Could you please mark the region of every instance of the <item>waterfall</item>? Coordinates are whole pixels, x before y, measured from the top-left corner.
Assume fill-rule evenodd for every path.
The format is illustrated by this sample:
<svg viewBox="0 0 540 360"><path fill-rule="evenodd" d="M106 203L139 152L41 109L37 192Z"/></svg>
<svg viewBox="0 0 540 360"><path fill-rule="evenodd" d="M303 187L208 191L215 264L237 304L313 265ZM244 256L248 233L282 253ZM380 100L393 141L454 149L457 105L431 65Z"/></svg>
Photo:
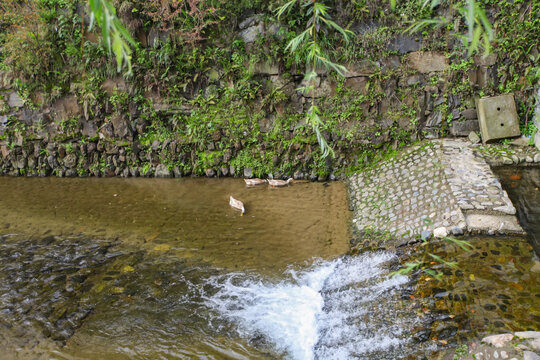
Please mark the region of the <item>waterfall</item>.
<svg viewBox="0 0 540 360"><path fill-rule="evenodd" d="M394 301L396 293L409 279L405 276L389 276L388 263L397 259L395 255L387 252L379 252L352 257L344 257L331 261L322 261L305 270L287 272L284 280L272 283L256 275L247 276L241 273L236 273L214 277L211 282L219 291L206 299L208 306L236 325L239 335L248 339L261 336L286 358L306 360L313 359L326 359L371 358L376 353L378 358L393 358L395 354L410 338L408 331L415 319L411 315L388 306Z"/></svg>

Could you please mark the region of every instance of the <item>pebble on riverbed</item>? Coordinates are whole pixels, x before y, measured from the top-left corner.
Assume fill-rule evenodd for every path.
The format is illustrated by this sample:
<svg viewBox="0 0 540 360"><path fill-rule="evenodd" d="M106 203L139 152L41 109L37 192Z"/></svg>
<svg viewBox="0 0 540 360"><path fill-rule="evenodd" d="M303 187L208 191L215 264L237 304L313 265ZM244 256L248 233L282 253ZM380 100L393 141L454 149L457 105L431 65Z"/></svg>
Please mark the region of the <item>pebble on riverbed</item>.
<svg viewBox="0 0 540 360"><path fill-rule="evenodd" d="M460 346L460 350L455 350L447 352L441 359L470 360L506 359L511 360L540 360L540 331L527 331L492 335L483 338L481 343L471 343L464 346ZM466 348L466 354L463 353Z"/></svg>

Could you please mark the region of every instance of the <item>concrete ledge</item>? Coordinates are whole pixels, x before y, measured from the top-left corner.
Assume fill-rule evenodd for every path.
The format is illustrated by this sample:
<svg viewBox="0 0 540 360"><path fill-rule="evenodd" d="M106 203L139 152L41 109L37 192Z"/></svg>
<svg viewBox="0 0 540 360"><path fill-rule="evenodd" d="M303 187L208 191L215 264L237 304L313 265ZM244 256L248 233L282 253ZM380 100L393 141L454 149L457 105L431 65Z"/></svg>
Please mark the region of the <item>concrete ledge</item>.
<svg viewBox="0 0 540 360"><path fill-rule="evenodd" d="M515 234L523 234L525 233L521 226L520 226L516 217L512 215L499 215L477 214L468 214L465 216L467 225L469 231L473 232L492 233Z"/></svg>

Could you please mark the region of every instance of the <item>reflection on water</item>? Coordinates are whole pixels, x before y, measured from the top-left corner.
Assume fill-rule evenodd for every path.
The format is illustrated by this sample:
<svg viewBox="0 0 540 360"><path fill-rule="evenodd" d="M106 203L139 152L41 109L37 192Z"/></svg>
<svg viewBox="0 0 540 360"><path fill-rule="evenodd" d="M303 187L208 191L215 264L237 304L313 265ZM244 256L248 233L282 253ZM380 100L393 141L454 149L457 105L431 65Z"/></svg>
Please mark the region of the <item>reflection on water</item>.
<svg viewBox="0 0 540 360"><path fill-rule="evenodd" d="M517 209L519 220L522 226L527 232L530 240L536 252L540 257L540 167L529 168L505 167L504 168L495 169L499 177L504 188Z"/></svg>
<svg viewBox="0 0 540 360"><path fill-rule="evenodd" d="M442 340L447 342L458 341L464 342L491 334L530 330L540 330L540 262L536 259L531 246L525 238L519 237L472 237L468 239L473 247L466 251L454 243L441 240L431 242L426 249L449 262L457 262L456 267L433 265L434 269L441 271L444 275L440 281L433 281L432 277L424 276L420 277L417 290L418 297L429 303L430 312L424 315L433 318L430 337L436 341ZM423 251L418 245L417 252Z"/></svg>
<svg viewBox="0 0 540 360"><path fill-rule="evenodd" d="M248 189L241 179L102 179L14 178L0 177L0 232L70 236L81 233L98 238L115 239L142 249L171 254L235 270L281 271L289 264L309 261L314 257L328 258L346 252L348 248L349 213L345 199L345 185L337 182L324 185L320 183L298 183L289 187L272 189L265 185ZM244 217L229 207L229 195L244 201L247 211Z"/></svg>
<svg viewBox="0 0 540 360"><path fill-rule="evenodd" d="M218 290L204 279L234 271L256 274L270 280L280 278L287 267L307 267L315 259L331 259L348 251L349 217L343 183L298 183L287 188L271 189L266 186L247 188L241 179L102 179L12 178L0 177L0 343L9 358L78 359L99 358L104 359L277 358L274 347L257 340L240 336L234 323L207 306L203 300ZM228 205L230 194L244 202L248 211L242 217Z"/></svg>

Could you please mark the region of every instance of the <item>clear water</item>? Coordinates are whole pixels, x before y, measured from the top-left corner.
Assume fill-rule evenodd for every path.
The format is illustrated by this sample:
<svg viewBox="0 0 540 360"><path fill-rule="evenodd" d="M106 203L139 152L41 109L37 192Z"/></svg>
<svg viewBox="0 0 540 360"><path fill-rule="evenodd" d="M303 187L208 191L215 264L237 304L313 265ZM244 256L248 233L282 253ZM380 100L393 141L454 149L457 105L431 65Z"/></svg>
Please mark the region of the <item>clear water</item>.
<svg viewBox="0 0 540 360"><path fill-rule="evenodd" d="M517 209L519 220L523 228L527 231L530 242L536 252L540 257L540 168L536 167L525 168L507 167L496 169L496 171L503 186Z"/></svg>
<svg viewBox="0 0 540 360"><path fill-rule="evenodd" d="M255 359L260 358L315 359L357 357L376 351L394 358L409 342L402 329L415 322L410 319L402 323L408 314L396 314L402 306L398 293L407 278L388 278L389 264L397 260L392 254L380 253L351 258L341 256L347 252L349 240L349 215L344 184L297 183L287 188L273 189L266 186L247 188L240 179L31 179L4 178L0 179L0 340L8 358L109 359L224 359ZM247 213L242 217L228 205L229 194L245 202ZM388 331L379 332L383 321ZM385 298L387 303L372 300Z"/></svg>
<svg viewBox="0 0 540 360"><path fill-rule="evenodd" d="M352 257L341 255L347 252L349 215L343 183L301 183L282 189L246 188L241 180L190 179L174 180L144 179L17 179L0 177L0 334L1 359L377 359L424 358L445 343L455 344L463 339L461 335L477 335L487 331L538 330L540 315L540 284L533 270L538 263L525 239L473 238L474 251L466 253L451 244L434 244L433 252L448 260L458 262L459 268L445 273L444 282L435 282L426 277L389 276L400 265L397 255L387 252L374 252ZM244 200L248 213L242 217L228 206L228 195Z"/></svg>

